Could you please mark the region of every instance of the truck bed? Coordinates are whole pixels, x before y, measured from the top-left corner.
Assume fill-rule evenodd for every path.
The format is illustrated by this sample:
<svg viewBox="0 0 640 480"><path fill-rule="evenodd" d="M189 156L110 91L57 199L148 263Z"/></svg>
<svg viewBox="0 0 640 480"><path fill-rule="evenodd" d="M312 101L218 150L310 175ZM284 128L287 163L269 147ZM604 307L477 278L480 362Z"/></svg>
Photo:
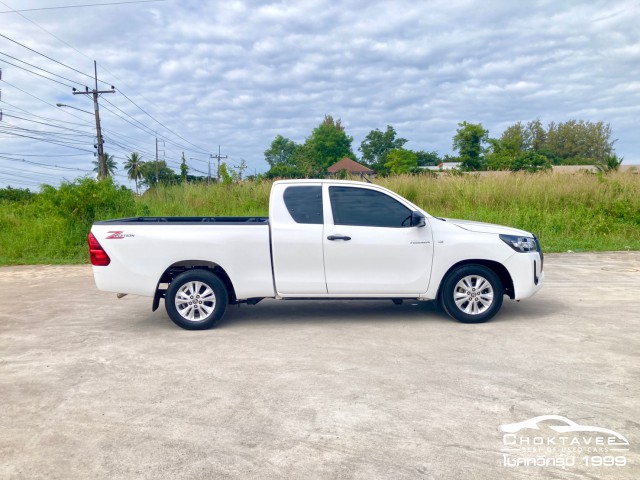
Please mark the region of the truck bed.
<svg viewBox="0 0 640 480"><path fill-rule="evenodd" d="M150 216L146 217L134 217L108 220L95 222L96 225L134 224L145 223L155 223L164 224L168 223L178 225L188 225L204 223L213 223L225 225L258 224L268 224L269 217L202 217L180 216Z"/></svg>

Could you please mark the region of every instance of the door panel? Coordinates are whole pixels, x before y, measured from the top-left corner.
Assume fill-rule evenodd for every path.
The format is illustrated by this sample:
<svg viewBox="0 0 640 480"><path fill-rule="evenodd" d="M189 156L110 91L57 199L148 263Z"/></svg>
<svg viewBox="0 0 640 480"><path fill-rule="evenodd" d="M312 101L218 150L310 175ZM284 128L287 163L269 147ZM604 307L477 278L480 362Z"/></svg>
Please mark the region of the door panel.
<svg viewBox="0 0 640 480"><path fill-rule="evenodd" d="M431 233L428 227L412 227L404 229L378 227L346 226L335 227L326 226L325 231L324 247L325 257L325 271L328 294L420 294L427 290L430 276L432 253ZM329 235L344 235L352 240L327 240Z"/></svg>
<svg viewBox="0 0 640 480"><path fill-rule="evenodd" d="M323 229L322 188L320 184L314 185L305 184L304 186L288 185L280 185L272 193L271 202L279 202L272 207L271 225L273 265L277 292L281 295L293 294L316 295L326 295L327 291L325 282L323 248Z"/></svg>
<svg viewBox="0 0 640 480"><path fill-rule="evenodd" d="M406 218L411 216L411 210L396 200L377 190L355 187L330 187L325 199L330 201L331 215L325 212L324 249L325 273L328 293L346 295L417 295L426 291L429 283L433 250L432 237L429 225L422 227L407 226ZM339 238L349 236L349 240ZM359 225L348 225L355 222Z"/></svg>

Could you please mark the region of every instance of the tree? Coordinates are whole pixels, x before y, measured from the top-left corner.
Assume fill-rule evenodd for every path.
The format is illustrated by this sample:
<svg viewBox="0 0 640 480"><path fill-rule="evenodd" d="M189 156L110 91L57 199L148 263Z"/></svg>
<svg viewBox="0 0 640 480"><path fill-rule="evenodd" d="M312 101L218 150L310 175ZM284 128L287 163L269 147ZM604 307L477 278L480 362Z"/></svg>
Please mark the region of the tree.
<svg viewBox="0 0 640 480"><path fill-rule="evenodd" d="M394 149L388 152L386 156L387 160L385 166L391 174L395 175L400 174L410 173L416 170L418 163L416 154L413 151L401 149Z"/></svg>
<svg viewBox="0 0 640 480"><path fill-rule="evenodd" d="M189 169L188 165L186 164L186 160L184 154L184 152L182 152L180 171L181 180L183 184L187 182L188 173Z"/></svg>
<svg viewBox="0 0 640 480"><path fill-rule="evenodd" d="M288 165L290 166L294 164L294 156L297 146L295 142L281 135L277 135L271 144L270 148L264 151L265 159L271 168L281 165Z"/></svg>
<svg viewBox="0 0 640 480"><path fill-rule="evenodd" d="M270 148L264 151L265 159L271 168L265 174L265 178L301 178L305 177L300 166L300 151L302 146L297 144L293 141L281 135L277 135L271 144Z"/></svg>
<svg viewBox="0 0 640 480"><path fill-rule="evenodd" d="M417 158L418 166L435 166L439 165L442 161L442 159L436 151L426 152L428 151L414 151Z"/></svg>
<svg viewBox="0 0 640 480"><path fill-rule="evenodd" d="M142 177L142 167L144 162L141 161L141 156L136 152L132 152L126 160L123 166L127 173L129 179L135 181L136 193L139 193L139 182Z"/></svg>
<svg viewBox="0 0 640 480"><path fill-rule="evenodd" d="M605 161L608 157L614 153L613 146L616 140L611 138L611 126L600 121L595 123L588 121L569 120L557 124L553 122L549 124L547 136L547 148L553 152L561 164L594 164Z"/></svg>
<svg viewBox="0 0 640 480"><path fill-rule="evenodd" d="M524 128L518 123L520 127L522 140L522 150L537 152L541 152L546 148L547 142L547 133L540 120L540 118L527 123Z"/></svg>
<svg viewBox="0 0 640 480"><path fill-rule="evenodd" d="M545 156L533 151L528 151L522 153L516 157L516 159L511 163L510 168L511 171L525 171L531 173L548 170L552 168L550 160Z"/></svg>
<svg viewBox="0 0 640 480"><path fill-rule="evenodd" d="M483 155L484 149L483 144L487 142L488 136L488 130L483 129L482 124L474 124L464 121L459 123L459 127L453 139L453 149L459 152L459 156L463 170L481 170L484 166L485 160Z"/></svg>
<svg viewBox="0 0 640 480"><path fill-rule="evenodd" d="M237 176L236 172L228 167L226 163L222 162L220 165L219 173L221 178L222 184L227 186L232 184L237 180Z"/></svg>
<svg viewBox="0 0 640 480"><path fill-rule="evenodd" d="M526 153L535 153L544 157L550 161L553 162L556 157L548 148L548 136L540 120L537 119L524 124L520 122L510 126L504 131L499 139L488 139L489 147L487 148L486 161L487 168L490 170L519 170L522 165L527 163L532 157L528 157Z"/></svg>
<svg viewBox="0 0 640 480"><path fill-rule="evenodd" d="M499 139L495 139L491 138L487 140L489 145L487 149L486 157L486 165L489 170L509 170L512 164L516 158L524 153L525 149L525 132L522 124L518 122L505 130Z"/></svg>
<svg viewBox="0 0 640 480"><path fill-rule="evenodd" d="M117 167L117 163L112 155L110 155L104 152L103 157L106 167L107 173L107 177L113 176ZM92 162L94 166L93 171L99 174L100 170L100 165L98 160L95 160Z"/></svg>
<svg viewBox="0 0 640 480"><path fill-rule="evenodd" d="M344 157L348 157L355 160L356 158L351 148L353 138L347 135L340 119L335 120L329 115L325 115L324 119L306 140L304 145L305 149L297 151L297 161L300 161L309 163L314 174L320 175L325 173L328 167Z"/></svg>
<svg viewBox="0 0 640 480"><path fill-rule="evenodd" d="M614 171L618 171L621 164L622 164L624 157L619 157L615 154L611 154L613 155L608 156L605 161L598 162L595 164L597 171L604 173L608 173Z"/></svg>
<svg viewBox="0 0 640 480"><path fill-rule="evenodd" d="M243 176L243 172L247 169L246 161L243 159L241 159L240 163L237 167L236 165L237 171L237 179L238 181L242 181Z"/></svg>
<svg viewBox="0 0 640 480"><path fill-rule="evenodd" d="M164 160L157 161L143 162L142 173L142 183L148 187L154 186L158 183L169 184L174 182L178 179L175 173L171 168L169 168Z"/></svg>
<svg viewBox="0 0 640 480"><path fill-rule="evenodd" d="M403 138L396 138L396 131L392 126L387 125L385 133L378 129L370 131L361 144L359 149L362 153L362 158L365 163L379 174L387 174L389 171L385 165L387 161L387 155L391 150L404 148L403 147L407 140Z"/></svg>

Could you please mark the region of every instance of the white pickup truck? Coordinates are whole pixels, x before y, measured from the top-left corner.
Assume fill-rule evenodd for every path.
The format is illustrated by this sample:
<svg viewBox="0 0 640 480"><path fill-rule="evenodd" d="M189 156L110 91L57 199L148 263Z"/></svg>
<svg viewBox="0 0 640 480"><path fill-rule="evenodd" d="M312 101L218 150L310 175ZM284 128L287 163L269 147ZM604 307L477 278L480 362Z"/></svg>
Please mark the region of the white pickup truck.
<svg viewBox="0 0 640 480"><path fill-rule="evenodd" d="M274 182L270 196L270 217L138 217L96 222L90 232L88 242L96 285L100 290L153 297L153 311L163 297L168 315L178 325L186 329L204 329L212 327L222 318L228 304L255 304L265 298L288 299L390 299L399 304L403 299L434 300L453 318L466 323L484 322L493 317L501 307L504 294L515 300L533 296L543 285L543 256L537 238L529 232L496 225L434 217L395 193L377 185L350 181L318 180L290 180Z"/></svg>

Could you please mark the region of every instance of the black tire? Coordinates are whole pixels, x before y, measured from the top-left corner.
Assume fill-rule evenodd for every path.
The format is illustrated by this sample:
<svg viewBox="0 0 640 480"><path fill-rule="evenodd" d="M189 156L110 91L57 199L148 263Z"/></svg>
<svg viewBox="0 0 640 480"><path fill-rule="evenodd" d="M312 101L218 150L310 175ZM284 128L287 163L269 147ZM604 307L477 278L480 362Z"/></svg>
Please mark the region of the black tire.
<svg viewBox="0 0 640 480"><path fill-rule="evenodd" d="M449 316L463 323L482 323L491 319L501 308L503 301L504 291L502 283L497 274L489 268L479 264L469 264L453 269L444 279L440 294L440 305Z"/></svg>
<svg viewBox="0 0 640 480"><path fill-rule="evenodd" d="M205 270L189 270L180 274L170 283L165 296L165 307L168 315L175 324L185 329L192 330L201 330L211 328L217 324L223 316L226 310L228 302L228 293L224 284L217 275ZM189 302L199 302L194 304Z"/></svg>

